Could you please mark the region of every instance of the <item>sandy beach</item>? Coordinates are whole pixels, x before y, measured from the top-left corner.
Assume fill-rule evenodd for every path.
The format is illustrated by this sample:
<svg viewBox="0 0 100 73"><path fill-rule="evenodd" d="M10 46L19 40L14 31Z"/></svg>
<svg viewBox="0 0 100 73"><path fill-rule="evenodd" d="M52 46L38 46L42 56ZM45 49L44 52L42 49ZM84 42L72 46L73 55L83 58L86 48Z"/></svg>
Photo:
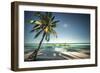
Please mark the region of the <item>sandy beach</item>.
<svg viewBox="0 0 100 73"><path fill-rule="evenodd" d="M39 52L37 57L37 61L40 60L38 61L45 60L64 60L77 59L85 59L90 58L90 55L83 52L69 52L71 51L65 52L51 51L42 51L40 52ZM31 61L29 60L28 60L28 56L29 58L30 54L31 56L33 51L29 52L28 53L24 55L24 60L26 61Z"/></svg>

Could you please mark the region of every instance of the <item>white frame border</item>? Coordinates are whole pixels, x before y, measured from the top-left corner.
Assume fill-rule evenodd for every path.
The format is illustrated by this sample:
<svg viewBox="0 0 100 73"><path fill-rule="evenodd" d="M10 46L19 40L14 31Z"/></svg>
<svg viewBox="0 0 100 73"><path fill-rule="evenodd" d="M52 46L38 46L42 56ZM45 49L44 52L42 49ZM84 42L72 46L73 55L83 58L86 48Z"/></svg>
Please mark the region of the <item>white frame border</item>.
<svg viewBox="0 0 100 73"><path fill-rule="evenodd" d="M65 7L67 8L54 7L50 7L46 6L47 7L43 6L34 6L22 5L17 6L19 7L19 13L18 11L19 15L19 16L18 20L19 18L19 24L18 22L19 26L19 36L20 34L19 39L19 40L18 44L19 42L19 47L18 51L19 53L18 58L19 68L26 68L30 67L28 68L33 67L31 68L40 67L45 67L58 66L62 66L67 65L69 66L74 65L78 65L91 64L95 64L95 49L94 49L96 44L95 43L95 24L94 26L95 22L95 10L93 9L89 10L91 9L74 8L69 8ZM45 11L56 12L60 12L67 13L65 12L70 13L78 13L91 14L90 22L91 24L91 33L90 31L91 35L91 39L90 37L91 41L90 41L91 43L91 55L90 59L86 59L74 60L67 60L67 63L66 60L54 61L46 61L32 62L24 62L24 51L23 53L24 49L24 17L23 19L24 15L24 11Z"/></svg>

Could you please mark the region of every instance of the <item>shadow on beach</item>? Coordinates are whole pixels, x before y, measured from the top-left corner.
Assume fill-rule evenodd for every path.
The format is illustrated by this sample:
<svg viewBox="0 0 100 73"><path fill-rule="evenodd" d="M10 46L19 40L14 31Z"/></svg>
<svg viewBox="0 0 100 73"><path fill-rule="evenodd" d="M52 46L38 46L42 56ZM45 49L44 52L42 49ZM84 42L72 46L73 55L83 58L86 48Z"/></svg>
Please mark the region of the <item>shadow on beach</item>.
<svg viewBox="0 0 100 73"><path fill-rule="evenodd" d="M72 50L63 52L64 51L52 51L48 50L50 51L46 50L40 50L38 53L36 61L46 61L50 60L48 61L55 60L67 60L80 59L86 59L90 58L90 52L88 51L82 50L84 51L79 52L78 50L78 52L74 50L73 52ZM32 53L35 51L31 51L26 53L25 52L24 59L25 62L29 61L33 61L32 57L31 59L28 59L29 56L33 54Z"/></svg>

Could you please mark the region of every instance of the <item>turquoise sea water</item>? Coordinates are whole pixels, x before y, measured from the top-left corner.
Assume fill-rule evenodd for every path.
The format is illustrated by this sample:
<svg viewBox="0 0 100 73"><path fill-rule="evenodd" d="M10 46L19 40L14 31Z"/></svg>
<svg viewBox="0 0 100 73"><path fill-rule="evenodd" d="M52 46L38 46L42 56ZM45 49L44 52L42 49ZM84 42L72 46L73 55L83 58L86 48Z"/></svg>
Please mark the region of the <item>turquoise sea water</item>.
<svg viewBox="0 0 100 73"><path fill-rule="evenodd" d="M41 47L41 50L50 51L57 51L55 50L63 51L76 52L83 52L89 54L90 54L90 44L88 43L43 43ZM25 54L31 51L33 51L33 50L38 48L38 43L25 43L24 46L24 52Z"/></svg>

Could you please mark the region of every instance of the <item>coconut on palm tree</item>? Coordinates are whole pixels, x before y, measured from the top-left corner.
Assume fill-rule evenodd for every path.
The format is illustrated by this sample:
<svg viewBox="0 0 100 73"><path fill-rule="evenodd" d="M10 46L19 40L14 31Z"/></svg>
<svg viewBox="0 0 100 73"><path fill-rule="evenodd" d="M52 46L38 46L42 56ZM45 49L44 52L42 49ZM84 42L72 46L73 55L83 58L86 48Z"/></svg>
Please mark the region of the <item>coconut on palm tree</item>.
<svg viewBox="0 0 100 73"><path fill-rule="evenodd" d="M55 30L54 29L59 21L60 20L55 20L55 16L52 16L54 15L50 12L36 12L35 15L37 17L39 17L35 20L30 20L30 22L28 23L33 24L33 30L32 28L31 32L35 32L36 34L34 38L36 38L41 35L42 35L40 42L37 49L28 57L31 58L32 60L36 60L37 54L38 56L38 51L40 50L42 43L44 39L47 41L51 40L50 39L50 35L53 34L57 39L57 34Z"/></svg>

